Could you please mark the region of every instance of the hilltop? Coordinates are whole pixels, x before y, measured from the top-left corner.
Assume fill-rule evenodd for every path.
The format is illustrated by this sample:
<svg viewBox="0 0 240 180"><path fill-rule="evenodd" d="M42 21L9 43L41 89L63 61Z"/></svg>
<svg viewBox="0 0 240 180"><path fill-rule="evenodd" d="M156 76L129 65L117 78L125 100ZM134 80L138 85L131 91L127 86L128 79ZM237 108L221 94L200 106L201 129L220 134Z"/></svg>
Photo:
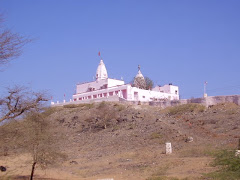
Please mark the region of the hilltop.
<svg viewBox="0 0 240 180"><path fill-rule="evenodd" d="M211 154L220 149L232 149L236 148L238 143L240 122L240 107L231 103L220 104L207 108L198 104L190 104L162 109L160 107L139 105L129 105L117 103L109 103L104 102L91 104L68 105L61 107L48 108L45 112L49 121L54 124L54 127L58 135L64 136L61 146L61 151L67 155L67 159L60 165L53 166L44 171L36 170L36 174L39 179L47 178L58 179L84 179L89 180L109 178L128 180L138 180L153 179L159 177L169 178L173 177L181 179L185 178L192 179L200 179L203 173L208 173L217 170L210 165L213 160ZM8 166L8 171L4 172L0 172L0 176L5 177L16 177L16 179L25 179L29 174L31 167L27 154L17 152L17 154L11 153L7 156L1 156L0 165ZM165 142L171 142L173 147L173 154L169 155L165 154Z"/></svg>

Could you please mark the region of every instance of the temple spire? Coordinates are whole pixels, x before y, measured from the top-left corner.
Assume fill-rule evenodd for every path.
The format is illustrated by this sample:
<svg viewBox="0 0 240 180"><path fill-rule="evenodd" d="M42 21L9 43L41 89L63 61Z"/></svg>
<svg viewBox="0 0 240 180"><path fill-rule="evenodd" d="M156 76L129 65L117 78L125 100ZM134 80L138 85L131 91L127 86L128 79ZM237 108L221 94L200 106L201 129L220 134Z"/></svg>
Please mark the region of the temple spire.
<svg viewBox="0 0 240 180"><path fill-rule="evenodd" d="M138 72L134 79L133 86L136 87L140 88L141 89L145 89L146 87L146 83L144 77L141 72L140 69L140 65L138 65Z"/></svg>
<svg viewBox="0 0 240 180"><path fill-rule="evenodd" d="M104 63L102 59L101 59L96 72L96 80L103 79L107 79L108 77L107 71Z"/></svg>

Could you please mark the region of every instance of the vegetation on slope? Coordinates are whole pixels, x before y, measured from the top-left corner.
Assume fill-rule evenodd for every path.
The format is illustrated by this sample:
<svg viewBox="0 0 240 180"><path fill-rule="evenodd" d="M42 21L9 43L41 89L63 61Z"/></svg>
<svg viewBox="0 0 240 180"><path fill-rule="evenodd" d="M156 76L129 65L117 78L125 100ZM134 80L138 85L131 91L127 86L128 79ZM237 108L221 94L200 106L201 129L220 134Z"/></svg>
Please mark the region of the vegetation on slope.
<svg viewBox="0 0 240 180"><path fill-rule="evenodd" d="M188 104L185 104L172 107L167 107L169 108L164 109L164 113L165 112L169 115L179 115L187 113L196 113L205 112L203 111L207 108L206 107L200 104L192 103Z"/></svg>
<svg viewBox="0 0 240 180"><path fill-rule="evenodd" d="M205 177L208 177L209 179L224 180L235 180L240 179L240 158L239 156L235 156L235 151L233 150L223 150L216 153L215 158L212 165L220 168L218 171L207 174Z"/></svg>
<svg viewBox="0 0 240 180"><path fill-rule="evenodd" d="M213 172L218 169L217 162L213 170L209 163L214 159L210 156L223 147L229 149L236 148L236 143L239 137L239 123L238 118L240 114L239 106L229 105L219 105L206 109L200 105L196 104L191 104L167 108L163 110L158 107L145 106L103 102L99 103L72 105L68 105L61 107L48 108L40 115L51 125L34 127L47 127L46 135L51 132L51 137L56 138L57 142L49 141L49 145L53 145L60 152L68 156L62 164L55 163L49 170L54 171L53 167L59 169L63 169L67 176L62 174L54 177L57 179L94 179L115 177L114 179L148 180L170 179L200 179L203 173ZM15 135L2 138L9 149L4 157L4 149L1 142L0 151L2 157L7 158L16 155L20 156L27 151L18 147L14 143L15 139L19 142L34 138L36 134L27 138L18 135L24 121L18 121L15 125L12 123L8 126L10 134ZM165 155L165 142L171 141L173 148L173 155ZM216 176L218 172L203 176L212 179ZM236 172L223 169L219 172L230 172L236 177ZM0 132L2 136L8 129L2 130L6 126L1 126ZM13 165L9 165L9 169L14 168L21 169L20 166ZM35 176L45 177L39 174L38 168ZM189 137L193 138L192 142L186 141ZM26 161L24 164L29 167L30 163ZM43 138L44 141L49 139ZM39 132L38 128L35 132ZM40 135L38 139L42 139Z"/></svg>

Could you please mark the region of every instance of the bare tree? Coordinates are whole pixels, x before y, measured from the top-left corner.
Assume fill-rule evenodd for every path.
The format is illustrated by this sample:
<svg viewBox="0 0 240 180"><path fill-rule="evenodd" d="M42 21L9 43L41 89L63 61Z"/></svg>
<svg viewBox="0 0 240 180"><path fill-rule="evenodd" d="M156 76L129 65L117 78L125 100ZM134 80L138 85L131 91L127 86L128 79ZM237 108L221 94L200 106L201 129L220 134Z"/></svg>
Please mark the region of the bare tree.
<svg viewBox="0 0 240 180"><path fill-rule="evenodd" d="M24 144L22 144L22 146L26 152L31 154L32 158L32 166L30 180L32 180L34 175L35 169L37 164L43 169L49 167L47 166L55 164L58 162L65 159L66 157L67 156L60 152L60 147L63 140L62 136L56 135L56 133L54 130L54 126L50 121L44 114L44 113L35 112L31 112L26 118L23 124L24 129L23 127Z"/></svg>
<svg viewBox="0 0 240 180"><path fill-rule="evenodd" d="M41 93L36 93L28 91L24 88L17 86L13 87L15 88L9 88L7 89L8 93L5 97L0 97L0 122L1 122L8 119L13 119L17 117L22 115L25 112L27 112L35 108L41 104L41 102L49 100ZM3 28L2 23L3 25L3 16L4 15L0 14L0 67L7 63L13 59L21 55L23 47L26 43L30 42L31 40L19 35L19 34L11 32L10 30Z"/></svg>
<svg viewBox="0 0 240 180"><path fill-rule="evenodd" d="M9 154L19 152L18 145L19 147L19 142L22 142L23 138L21 135L20 130L21 129L19 125L20 122L16 121L12 121L11 123L7 123L3 125L0 126L0 156L8 156Z"/></svg>
<svg viewBox="0 0 240 180"><path fill-rule="evenodd" d="M55 122L50 120L49 114L45 112L32 111L27 114L23 120L17 121L12 121L0 127L0 156L2 155L7 156L13 154L18 155L22 153L31 155L31 172L29 172L31 180L33 179L35 171L37 167L44 169L52 165L55 165L62 161L66 159L66 155L60 151L62 144L64 144L66 140L66 137L61 128L56 126Z"/></svg>
<svg viewBox="0 0 240 180"><path fill-rule="evenodd" d="M16 86L13 88L7 88L8 92L6 96L2 98L0 96L0 122L7 120L16 118L20 116L24 113L38 108L44 101L48 101L48 98L43 94L45 93L37 93L29 91L28 89L23 87Z"/></svg>
<svg viewBox="0 0 240 180"><path fill-rule="evenodd" d="M8 63L15 58L21 55L22 54L23 46L30 42L31 40L22 36L17 33L13 33L11 30L3 28L2 23L3 25L3 17L1 13L0 16L0 66L2 66Z"/></svg>
<svg viewBox="0 0 240 180"><path fill-rule="evenodd" d="M112 120L116 118L116 111L115 109L111 107L110 103L104 102L104 101L100 103L98 107L98 117L100 118L100 122L96 123L96 126L99 126L105 129L110 125Z"/></svg>
<svg viewBox="0 0 240 180"><path fill-rule="evenodd" d="M22 115L27 115L25 121L12 121L9 123L0 126L0 145L1 143L0 150L3 150L3 154L7 155L9 149L17 149L17 151L21 151L32 154L32 167L30 179L32 180L35 172L36 164L38 164L43 168L47 167L47 166L56 162L59 157L64 157L59 151L59 143L56 143L57 137L52 130L53 126L49 122L42 112L42 108L43 102L49 100L44 93L39 93L33 92L26 88L18 86L11 88L7 88L7 95L0 97L0 123L6 120L11 120L22 117ZM8 63L15 58L21 55L23 48L23 46L30 42L31 40L11 31L2 27L3 19L0 13L0 67Z"/></svg>

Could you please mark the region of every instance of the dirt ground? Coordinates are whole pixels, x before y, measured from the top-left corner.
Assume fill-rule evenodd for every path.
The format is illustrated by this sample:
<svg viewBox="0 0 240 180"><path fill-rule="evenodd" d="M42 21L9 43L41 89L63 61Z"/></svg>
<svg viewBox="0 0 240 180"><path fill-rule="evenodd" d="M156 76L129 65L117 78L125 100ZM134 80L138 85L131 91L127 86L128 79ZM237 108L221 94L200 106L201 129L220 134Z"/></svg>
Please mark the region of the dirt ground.
<svg viewBox="0 0 240 180"><path fill-rule="evenodd" d="M195 110L173 111L170 109L161 110L159 107L126 105L114 103L101 103L90 105L80 105L76 107L61 107L52 109L48 119L54 123L56 128L67 137L66 141L62 142L61 151L67 155L67 159L62 163L48 168L44 170L37 166L36 168L35 179L91 180L104 179L125 180L145 180L151 177L174 177L180 179L201 179L204 173L208 173L217 170L210 165L213 159L212 154L217 150L223 148L236 148L240 136L239 132L240 122L240 107L234 104L225 104L217 105L207 109L201 110ZM7 172L0 172L0 179L28 179L31 171L31 155L19 153L0 157L0 165L7 167ZM165 142L172 142L173 153L169 155L165 155ZM194 140L189 142L189 138Z"/></svg>
<svg viewBox="0 0 240 180"><path fill-rule="evenodd" d="M123 157L131 157L135 154L129 154L127 155L123 155L119 158L115 157L108 157L108 160L104 159L93 162L86 163L82 164L71 165L65 164L56 168L50 168L46 170L37 169L35 175L36 179L46 179L81 180L108 179L112 178L115 180L144 180L153 174L154 175L165 175L171 177L185 178L187 177L193 179L196 177L200 177L202 173L210 172L215 169L209 166L212 159L208 157L178 157L175 155L168 155L168 157L155 157L152 163L148 162L152 157L149 158L145 157L147 159L137 162L127 158L123 160ZM0 164L4 164L7 168L7 172L1 172L1 177L6 178L12 175L18 175L13 179L29 179L29 175L31 171L31 161L27 155L22 155L14 158L10 157L9 158L1 159ZM76 159L76 161L80 161L82 159Z"/></svg>

